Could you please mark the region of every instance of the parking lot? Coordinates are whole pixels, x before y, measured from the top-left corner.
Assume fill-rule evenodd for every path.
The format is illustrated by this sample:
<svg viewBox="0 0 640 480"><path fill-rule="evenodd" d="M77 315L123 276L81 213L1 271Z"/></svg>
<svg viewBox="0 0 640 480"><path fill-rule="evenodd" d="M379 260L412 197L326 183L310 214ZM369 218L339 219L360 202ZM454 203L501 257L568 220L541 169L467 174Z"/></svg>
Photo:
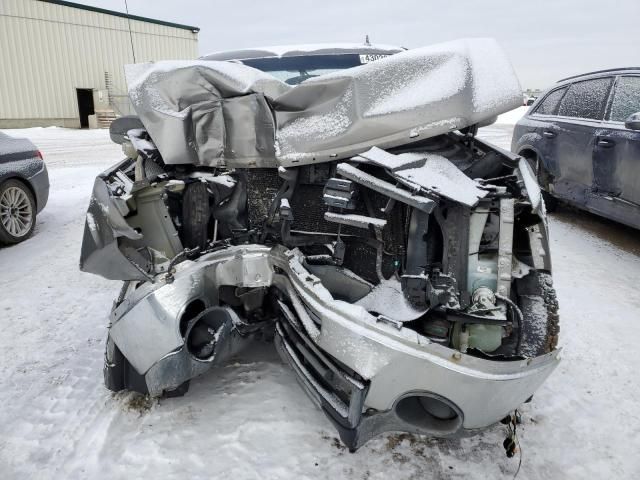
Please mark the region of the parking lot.
<svg viewBox="0 0 640 480"><path fill-rule="evenodd" d="M110 143L107 130L31 129L6 131L13 136L28 136L43 152L52 181L49 203L38 219L34 236L21 244L0 249L0 351L4 352L0 368L0 465L9 478L136 478L160 473L183 478L209 478L214 467L219 477L238 478L469 478L511 478L518 467L518 457L506 459L502 445L504 429L501 425L470 439L442 441L398 433L378 437L352 455L341 445L329 420L307 400L288 367L281 363L271 344L257 344L251 352L193 381L186 397L156 401L129 394L111 394L102 383L103 352L109 306L121 285L78 271L84 216L95 175L120 159L120 147ZM637 231L563 206L549 218L555 284L560 302L562 363L523 411L523 423L519 429L523 466L518 478L629 478L640 470L640 426L635 383L640 363L635 349L640 333L638 281L640 277L640 239ZM481 131L481 136L508 150L512 127L522 109Z"/></svg>

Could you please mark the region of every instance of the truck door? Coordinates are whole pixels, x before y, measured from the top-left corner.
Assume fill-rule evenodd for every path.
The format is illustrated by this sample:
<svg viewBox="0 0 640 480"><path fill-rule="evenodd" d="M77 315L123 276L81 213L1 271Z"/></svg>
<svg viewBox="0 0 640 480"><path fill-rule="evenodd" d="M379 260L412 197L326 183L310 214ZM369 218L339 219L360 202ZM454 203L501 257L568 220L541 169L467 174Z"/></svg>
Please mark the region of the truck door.
<svg viewBox="0 0 640 480"><path fill-rule="evenodd" d="M618 77L614 89L607 119L596 132L595 144L593 154L593 190L596 194L615 197L640 206L640 131L627 129L624 122L631 114L640 112L640 76L627 75Z"/></svg>

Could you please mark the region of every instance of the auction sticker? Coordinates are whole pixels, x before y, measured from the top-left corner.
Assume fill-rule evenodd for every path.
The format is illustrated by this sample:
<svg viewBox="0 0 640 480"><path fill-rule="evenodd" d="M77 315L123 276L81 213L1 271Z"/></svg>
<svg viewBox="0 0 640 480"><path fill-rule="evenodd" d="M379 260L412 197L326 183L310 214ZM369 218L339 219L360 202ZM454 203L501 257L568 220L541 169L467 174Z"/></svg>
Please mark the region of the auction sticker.
<svg viewBox="0 0 640 480"><path fill-rule="evenodd" d="M361 64L366 64L389 56L391 55L385 54L360 54L359 56Z"/></svg>

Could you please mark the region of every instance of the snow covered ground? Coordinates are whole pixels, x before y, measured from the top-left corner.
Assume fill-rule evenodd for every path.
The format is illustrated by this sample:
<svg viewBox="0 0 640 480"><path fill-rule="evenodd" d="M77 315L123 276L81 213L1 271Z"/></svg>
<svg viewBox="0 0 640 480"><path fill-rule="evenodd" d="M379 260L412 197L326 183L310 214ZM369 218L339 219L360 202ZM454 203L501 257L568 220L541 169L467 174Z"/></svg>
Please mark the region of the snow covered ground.
<svg viewBox="0 0 640 480"><path fill-rule="evenodd" d="M41 149L50 168L51 192L49 203L38 219L35 235L25 243L0 249L0 477L5 478L227 478L231 479L342 478L382 479L391 478L513 478L519 460L504 457L502 426L464 440L444 441L394 433L374 439L353 455L340 444L332 426L305 396L288 367L281 363L271 344L256 344L252 351L192 382L190 392L183 398L152 401L130 394L111 394L102 385L102 359L108 309L120 285L79 271L77 266L86 207L95 175L120 158L119 147L110 143L106 131L82 131L49 128L8 131L30 137ZM523 406L523 424L519 429L524 459L518 479L631 478L640 471L640 429L637 340L640 336L640 240L636 232L593 216L564 209L550 218L555 281L561 308L561 341L563 362L530 404ZM509 149L512 126L525 108L501 117L498 124L482 129L481 136Z"/></svg>

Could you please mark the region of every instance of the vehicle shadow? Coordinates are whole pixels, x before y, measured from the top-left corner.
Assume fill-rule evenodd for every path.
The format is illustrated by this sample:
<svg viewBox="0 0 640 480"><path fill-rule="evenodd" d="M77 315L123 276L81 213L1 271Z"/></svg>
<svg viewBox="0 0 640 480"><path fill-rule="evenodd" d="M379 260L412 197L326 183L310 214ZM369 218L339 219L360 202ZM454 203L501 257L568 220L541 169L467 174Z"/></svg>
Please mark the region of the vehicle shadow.
<svg viewBox="0 0 640 480"><path fill-rule="evenodd" d="M568 224L574 225L599 238L608 241L615 246L629 253L640 256L640 231L635 229L600 216L581 210L565 204L559 204L557 210L550 216L555 220Z"/></svg>
<svg viewBox="0 0 640 480"><path fill-rule="evenodd" d="M29 243L33 238L38 236L40 228L39 222L36 224L33 231L29 237L17 243L9 243L7 244L0 242L0 251L5 250L9 250L14 247L18 247L25 244Z"/></svg>

